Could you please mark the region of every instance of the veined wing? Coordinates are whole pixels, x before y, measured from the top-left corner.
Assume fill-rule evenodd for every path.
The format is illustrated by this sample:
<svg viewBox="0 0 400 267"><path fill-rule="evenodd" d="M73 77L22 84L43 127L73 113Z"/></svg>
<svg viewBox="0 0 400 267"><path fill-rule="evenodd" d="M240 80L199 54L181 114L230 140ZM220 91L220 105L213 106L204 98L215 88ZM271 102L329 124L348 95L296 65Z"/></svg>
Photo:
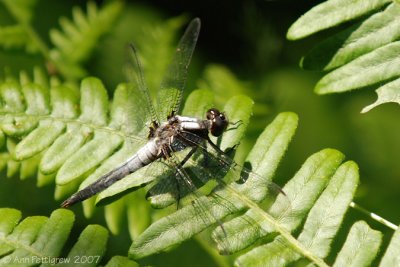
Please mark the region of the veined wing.
<svg viewBox="0 0 400 267"><path fill-rule="evenodd" d="M244 167L234 162L231 158L212 143L207 143L199 146L200 150L198 157L194 159L193 165L201 167L195 167L195 174L204 182L213 179L217 184L209 196L209 200L212 204L214 213L218 215L217 219L220 220L230 214L247 210L245 214L237 217L228 222L224 222L223 227L217 227L213 233L213 238L217 243L219 250L221 254L232 254L245 248L253 244L260 236L264 236L277 231L276 224L283 223L286 217L292 210L289 198L279 186L271 181L272 173L268 173L258 174L251 170L252 166ZM275 222L267 221L261 214L252 209L253 207L260 208L267 212L270 216L274 218Z"/></svg>
<svg viewBox="0 0 400 267"><path fill-rule="evenodd" d="M130 83L128 84L131 88L130 93L129 98L135 99L135 103L138 103L135 111L127 109L127 120L130 120L130 123L134 122L139 129L147 129L151 125L147 125L148 123L153 122L160 123L151 100L150 94L144 78L143 68L136 49L134 45L130 43L130 64L127 64L125 71L127 78Z"/></svg>
<svg viewBox="0 0 400 267"><path fill-rule="evenodd" d="M191 21L179 43L172 62L168 67L165 75L161 83L161 87L157 96L157 110L158 118L165 119L169 116L178 111L181 103L183 90L187 79L188 69L195 46L199 35L200 27L200 18L196 18Z"/></svg>
<svg viewBox="0 0 400 267"><path fill-rule="evenodd" d="M230 233L231 227L225 228L224 218L231 214L240 212L249 208L243 200L243 196L255 202L263 201L263 204L279 203L281 210L286 208L290 210L290 203L280 187L270 181L268 177L262 177L237 164L217 148L204 144L197 147L197 152L193 157L178 174L181 178L176 181L174 186L172 177L152 188L150 192L157 195L152 195L152 202L161 207L174 203L174 193L178 188L182 188L180 198L186 197L183 202L188 203L185 199L189 199L190 203L159 222L154 227L160 227L166 231L175 231L180 233L179 240L173 240L174 245L184 240L212 225L218 225L214 238L222 253L231 253L244 247L239 247L245 243L237 240L242 236ZM235 218L236 222L244 226L244 229L259 229L258 221L250 216L240 216ZM224 180L229 176L230 180L243 180L242 183L235 183L231 184ZM191 153L181 154L174 154L178 157L185 157ZM143 235L144 240L147 232L151 234L153 225ZM280 213L274 213L273 217L278 218ZM198 189L200 185L207 183L205 187ZM275 231L271 224L271 232ZM214 185L211 181L218 181ZM175 186L178 181L179 186ZM244 235L249 234L245 231Z"/></svg>
<svg viewBox="0 0 400 267"><path fill-rule="evenodd" d="M264 177L249 169L238 164L211 142L209 144L204 138L204 142L194 144L197 148L196 152L184 166L187 172L197 180L193 182L199 187L212 181L217 181L215 191L222 189L232 182L236 182L234 189L241 193L249 193L247 191L254 187L258 188L258 195L250 194L249 196L252 201L259 202L263 201L267 197L273 200L279 195L285 195L280 187L271 181L271 177ZM156 194L168 193L173 189L171 183L159 183L151 190ZM184 136L179 136L189 142L193 142L190 140L199 140L200 137L193 133L189 132L183 132ZM157 206L165 206L172 203L173 199L167 201L165 197L161 199L170 203L158 203ZM184 156L178 156L182 158L188 154L187 150L186 153L178 152ZM288 199L286 205L290 206ZM186 194L185 189L182 193Z"/></svg>

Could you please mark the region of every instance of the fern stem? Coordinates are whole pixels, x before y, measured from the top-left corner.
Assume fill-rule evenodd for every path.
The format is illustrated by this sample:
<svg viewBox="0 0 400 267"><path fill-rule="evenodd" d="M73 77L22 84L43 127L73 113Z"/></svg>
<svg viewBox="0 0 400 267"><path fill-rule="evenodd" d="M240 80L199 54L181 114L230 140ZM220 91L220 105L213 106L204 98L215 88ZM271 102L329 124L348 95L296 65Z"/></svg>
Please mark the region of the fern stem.
<svg viewBox="0 0 400 267"><path fill-rule="evenodd" d="M351 202L349 206L367 215L374 220L394 230L394 231L398 230L399 227L393 223L370 211L366 209L354 202Z"/></svg>
<svg viewBox="0 0 400 267"><path fill-rule="evenodd" d="M246 204L250 208L260 214L265 220L271 224L274 228L290 245L293 249L318 266L325 267L329 266L320 258L316 256L310 251L301 243L297 239L292 236L290 232L289 232L276 221L276 219L266 212L261 208L254 202L242 194L238 193L231 185L226 185L225 189L226 188L233 194Z"/></svg>

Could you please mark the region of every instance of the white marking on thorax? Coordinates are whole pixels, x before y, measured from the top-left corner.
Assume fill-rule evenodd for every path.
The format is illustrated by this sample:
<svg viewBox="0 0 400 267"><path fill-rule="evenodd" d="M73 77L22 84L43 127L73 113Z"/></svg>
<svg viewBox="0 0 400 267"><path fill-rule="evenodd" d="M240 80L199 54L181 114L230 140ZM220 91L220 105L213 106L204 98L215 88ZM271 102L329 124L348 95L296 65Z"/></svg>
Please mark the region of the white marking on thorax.
<svg viewBox="0 0 400 267"><path fill-rule="evenodd" d="M181 116L177 115L176 117L180 122L182 131L183 130L188 130L186 131L195 130L200 130L209 129L207 122L209 121L205 120L202 120L197 118Z"/></svg>
<svg viewBox="0 0 400 267"><path fill-rule="evenodd" d="M174 117L176 118L181 122L196 122L201 121L200 119L193 117L189 117L177 115Z"/></svg>

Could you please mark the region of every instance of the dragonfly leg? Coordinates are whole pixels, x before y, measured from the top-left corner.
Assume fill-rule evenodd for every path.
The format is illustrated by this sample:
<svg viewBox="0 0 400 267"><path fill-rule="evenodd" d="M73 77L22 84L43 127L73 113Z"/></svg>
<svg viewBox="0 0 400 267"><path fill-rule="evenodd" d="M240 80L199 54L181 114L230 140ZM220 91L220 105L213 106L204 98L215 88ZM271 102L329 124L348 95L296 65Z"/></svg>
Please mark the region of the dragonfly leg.
<svg viewBox="0 0 400 267"><path fill-rule="evenodd" d="M213 143L209 137L206 138L206 139L208 143L209 144L219 153L223 154L224 153L217 145Z"/></svg>
<svg viewBox="0 0 400 267"><path fill-rule="evenodd" d="M235 150L237 146L236 144L234 147L227 149L230 150L226 153L220 149L220 147L215 144L211 141L209 137L205 140L207 140L208 144L212 146L213 149L215 149L219 155L223 155L227 154L231 151ZM224 160L220 160L220 163L224 165L224 167L229 167L230 163L231 164L230 160L229 162L225 162Z"/></svg>
<svg viewBox="0 0 400 267"><path fill-rule="evenodd" d="M183 167L183 166L191 157L196 151L198 147L196 146L194 146L185 157L179 164L179 167Z"/></svg>
<svg viewBox="0 0 400 267"><path fill-rule="evenodd" d="M181 162L176 167L177 170L175 176L178 177L176 182L177 192L177 209L179 209L179 205L181 196L181 189L179 181L181 181L181 179L180 178L182 174L182 170L181 169L186 162L190 159L192 155L196 152L197 148L198 147L193 147Z"/></svg>
<svg viewBox="0 0 400 267"><path fill-rule="evenodd" d="M239 120L235 122L229 122L229 124L235 126L235 127L228 128L228 129L224 131L226 132L231 130L235 130L239 128L243 123L243 121L241 120Z"/></svg>

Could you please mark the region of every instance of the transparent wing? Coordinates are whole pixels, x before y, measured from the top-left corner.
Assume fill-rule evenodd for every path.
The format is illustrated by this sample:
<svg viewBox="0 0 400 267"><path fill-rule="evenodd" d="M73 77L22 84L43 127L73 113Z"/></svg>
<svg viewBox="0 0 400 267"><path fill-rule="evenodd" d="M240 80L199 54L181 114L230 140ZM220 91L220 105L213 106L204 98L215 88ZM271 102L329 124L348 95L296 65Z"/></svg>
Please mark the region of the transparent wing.
<svg viewBox="0 0 400 267"><path fill-rule="evenodd" d="M245 190L245 185L253 187L258 186L258 195L251 194L250 199L256 202L264 201L266 197L274 199L280 194L284 197L285 195L281 188L276 184L271 181L269 177L264 177L252 171L251 170L251 166L245 167L238 164L231 159L232 158L222 151L214 144L191 132L184 132L178 137L187 143L195 146L198 148L196 152L184 166L187 172L193 176L197 181L198 188L199 187L212 181L216 181L214 191L216 191L227 186L230 182L235 182L237 185L235 189L240 191ZM187 151L175 153L181 159L189 153ZM156 191L160 193L162 185L157 185L161 187ZM168 191L169 189L163 188L163 190ZM240 192L244 194L249 192ZM204 140L200 142L199 140Z"/></svg>
<svg viewBox="0 0 400 267"><path fill-rule="evenodd" d="M123 164L116 164L115 158L119 159L123 162L136 152L143 143L143 137L148 136L149 132L150 122L155 123L159 125L160 122L154 109L148 89L145 82L142 66L137 52L134 46L131 44L131 63L126 66L125 70L129 83L120 85L118 92L124 96L119 98L124 100L124 104L114 106L114 113L118 114L115 124L124 129L125 137L124 147L129 149L123 150L112 157L103 164L101 168L92 175L82 185L81 190L64 202L63 206L68 206L87 198L106 189L112 184L124 178L128 174ZM188 66L196 43L200 28L200 19L194 19L188 27L178 46L174 59L168 70L166 75L162 83L158 98L159 108L164 109L158 114L163 114L162 119L166 118L168 114L177 109L181 100L182 91L186 80ZM147 183L147 180L142 183Z"/></svg>
<svg viewBox="0 0 400 267"><path fill-rule="evenodd" d="M150 201L160 208L174 203L177 190L180 198L189 198L192 205L187 206L179 213L195 214L192 220L198 219L199 225L183 222L190 228L196 227L196 231L200 232L209 226L215 224L219 225L212 235L221 253L230 254L252 244L250 235L259 236L255 231L263 231L262 234L269 234L258 225L260 219L252 215L251 211L232 220L235 225L240 224L244 232L239 233L232 233L229 229L239 229L231 226L231 221L225 224L221 222L227 215L240 213L249 208L246 204L245 198L255 202L267 212L271 206L279 202L280 210L290 209L290 202L280 187L267 179L236 163L226 154L205 140L201 143L196 141L197 151L185 164L183 170L178 172L178 189L172 177L158 184L149 191L153 195ZM183 137L187 143L200 138L196 134L185 132ZM183 158L191 153L186 151L186 153L179 152L174 155L178 158ZM273 212L272 217L279 218L279 212ZM243 242L243 237L247 238L247 242ZM273 226L269 232L274 232Z"/></svg>
<svg viewBox="0 0 400 267"><path fill-rule="evenodd" d="M168 67L165 75L161 83L161 87L158 92L157 101L157 111L159 119L163 120L172 114L177 112L180 106L183 90L187 79L188 69L194 49L196 45L200 29L200 19L196 18L191 21L179 43L172 62Z"/></svg>
<svg viewBox="0 0 400 267"><path fill-rule="evenodd" d="M137 127L146 128L147 130L150 125L145 125L151 122L160 122L155 111L148 88L145 81L144 76L142 65L135 47L132 43L129 47L130 56L130 60L125 69L125 73L130 84L128 84L131 88L129 97L135 100L135 104L136 102L138 107L136 110L127 110L127 118L136 122Z"/></svg>

